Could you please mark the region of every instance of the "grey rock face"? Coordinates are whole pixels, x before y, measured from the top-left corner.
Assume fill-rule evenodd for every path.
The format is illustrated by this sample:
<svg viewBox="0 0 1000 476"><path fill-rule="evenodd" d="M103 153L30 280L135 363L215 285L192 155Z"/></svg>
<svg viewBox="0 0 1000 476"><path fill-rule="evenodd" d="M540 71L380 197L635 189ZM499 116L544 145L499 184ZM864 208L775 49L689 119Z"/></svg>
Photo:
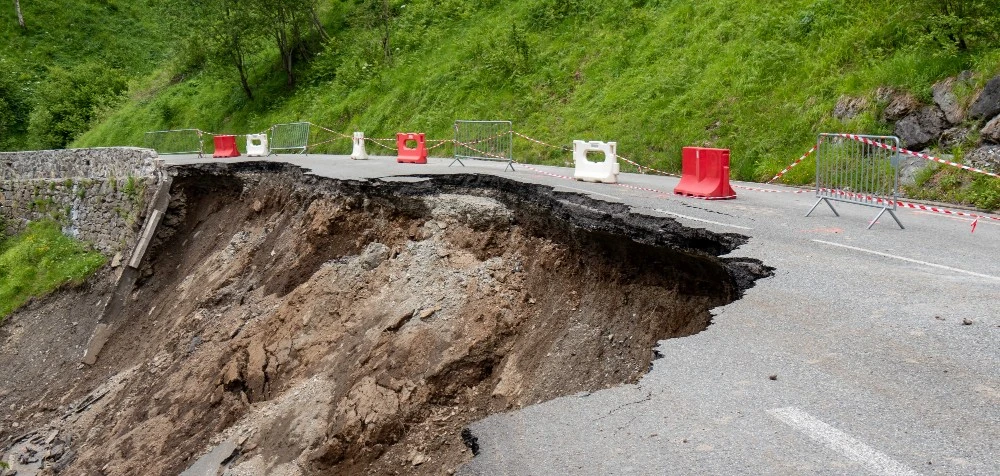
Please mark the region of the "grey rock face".
<svg viewBox="0 0 1000 476"><path fill-rule="evenodd" d="M843 96L838 101L834 109L833 116L838 119L844 121L852 119L857 116L868 107L868 101L862 97L855 97Z"/></svg>
<svg viewBox="0 0 1000 476"><path fill-rule="evenodd" d="M915 157L904 157L899 164L899 179L901 185L913 185L916 181L917 175L923 170L927 168L934 167L935 163L927 160Z"/></svg>
<svg viewBox="0 0 1000 476"><path fill-rule="evenodd" d="M904 93L897 93L892 96L882 114L882 119L887 122L891 122L898 121L919 108L919 101L911 95Z"/></svg>
<svg viewBox="0 0 1000 476"><path fill-rule="evenodd" d="M965 118L965 112L960 105L957 97L954 92L954 87L957 81L953 78L949 78L933 85L932 89L934 101L944 114L946 119L952 124L960 124Z"/></svg>
<svg viewBox="0 0 1000 476"><path fill-rule="evenodd" d="M903 146L909 149L921 149L937 140L948 125L943 113L935 106L926 106L917 111L912 113L896 123L894 134L900 138Z"/></svg>
<svg viewBox="0 0 1000 476"><path fill-rule="evenodd" d="M965 157L965 161L968 165L994 172L1000 172L1000 146L992 145L987 145L979 148L971 152Z"/></svg>
<svg viewBox="0 0 1000 476"><path fill-rule="evenodd" d="M981 131L982 137L986 140L993 143L1000 144L1000 114L989 122L986 125Z"/></svg>
<svg viewBox="0 0 1000 476"><path fill-rule="evenodd" d="M984 119L988 120L993 118L1000 114L1000 75L990 80L969 108L968 116L973 119Z"/></svg>

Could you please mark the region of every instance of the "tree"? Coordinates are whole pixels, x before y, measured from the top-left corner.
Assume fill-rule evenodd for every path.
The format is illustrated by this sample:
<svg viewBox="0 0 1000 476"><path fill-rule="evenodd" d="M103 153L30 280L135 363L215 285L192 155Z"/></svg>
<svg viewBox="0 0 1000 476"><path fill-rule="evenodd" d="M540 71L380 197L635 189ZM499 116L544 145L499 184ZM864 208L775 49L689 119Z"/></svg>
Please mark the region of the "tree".
<svg viewBox="0 0 1000 476"><path fill-rule="evenodd" d="M19 24L22 29L26 29L26 27L22 13L19 0L14 0L15 8L18 21Z"/></svg>
<svg viewBox="0 0 1000 476"><path fill-rule="evenodd" d="M927 31L930 36L944 46L963 52L977 46L986 47L1000 43L1000 8L997 8L996 0L926 0L928 3L926 11L934 12L927 17Z"/></svg>
<svg viewBox="0 0 1000 476"><path fill-rule="evenodd" d="M312 43L325 41L329 38L316 13L316 0L259 0L256 5L262 18L271 25L272 36L279 51L282 68L286 75L286 85L293 88L296 84L295 65L297 59L304 59L313 55L310 47ZM311 32L317 35L310 39Z"/></svg>
<svg viewBox="0 0 1000 476"><path fill-rule="evenodd" d="M192 17L190 10L183 17L188 24L194 36L204 35L202 44L208 61L225 69L231 68L235 72L242 90L250 100L254 99L253 90L250 84L250 76L252 68L252 59L256 50L261 47L264 33L260 26L264 20L254 6L237 0L206 0L208 1L180 2L177 8L189 8L196 12Z"/></svg>
<svg viewBox="0 0 1000 476"><path fill-rule="evenodd" d="M13 149L19 147L27 131L27 125L31 109L28 92L25 86L8 71L5 64L0 60L0 104L0 149Z"/></svg>
<svg viewBox="0 0 1000 476"><path fill-rule="evenodd" d="M379 40L382 56L386 65L391 65L393 59L391 39L392 37L392 29L397 13L391 4L389 0L365 0L360 12L360 21L363 27L378 31Z"/></svg>
<svg viewBox="0 0 1000 476"><path fill-rule="evenodd" d="M112 107L121 99L127 88L127 83L122 72L110 68L99 62L91 62L69 69L55 67L51 68L47 77L37 90L35 108L31 111L28 129L35 146L46 148L63 148L92 126L92 121L100 110Z"/></svg>

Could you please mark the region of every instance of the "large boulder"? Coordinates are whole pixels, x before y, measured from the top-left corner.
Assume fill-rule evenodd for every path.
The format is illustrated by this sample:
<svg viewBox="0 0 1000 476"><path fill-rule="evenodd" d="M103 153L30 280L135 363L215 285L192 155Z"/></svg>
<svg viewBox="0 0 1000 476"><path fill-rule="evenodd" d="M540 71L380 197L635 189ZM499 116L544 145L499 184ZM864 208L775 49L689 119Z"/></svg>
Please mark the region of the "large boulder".
<svg viewBox="0 0 1000 476"><path fill-rule="evenodd" d="M969 108L968 115L970 118L980 120L988 120L993 118L1000 114L1000 75L989 81Z"/></svg>
<svg viewBox="0 0 1000 476"><path fill-rule="evenodd" d="M993 143L1000 144L1000 114L985 125L981 132L982 137L986 140Z"/></svg>
<svg viewBox="0 0 1000 476"><path fill-rule="evenodd" d="M907 93L892 93L888 103L883 111L882 116L883 121L888 122L895 122L905 117L918 109L920 105L919 101L913 96Z"/></svg>
<svg viewBox="0 0 1000 476"><path fill-rule="evenodd" d="M948 78L933 85L932 90L934 101L944 114L949 123L954 124L960 124L965 118L965 112L961 106L957 97L954 92L954 88L957 81L955 78Z"/></svg>
<svg viewBox="0 0 1000 476"><path fill-rule="evenodd" d="M948 125L943 113L935 106L926 106L908 115L896 123L894 134L900 138L903 147L914 150L919 150L935 142Z"/></svg>
<svg viewBox="0 0 1000 476"><path fill-rule="evenodd" d="M968 165L990 171L995 173L1000 171L1000 146L994 145L986 145L974 150L965 156L965 163Z"/></svg>

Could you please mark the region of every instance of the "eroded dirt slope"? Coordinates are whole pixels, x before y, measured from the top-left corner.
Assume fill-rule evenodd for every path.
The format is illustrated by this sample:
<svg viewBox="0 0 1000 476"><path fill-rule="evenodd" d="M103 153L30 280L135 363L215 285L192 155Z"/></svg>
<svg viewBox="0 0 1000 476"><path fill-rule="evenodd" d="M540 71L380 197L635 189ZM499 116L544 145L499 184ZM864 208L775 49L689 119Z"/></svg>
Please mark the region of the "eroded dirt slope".
<svg viewBox="0 0 1000 476"><path fill-rule="evenodd" d="M42 378L48 394L29 403L13 393L2 401L26 425L0 433L16 459L35 449L37 463L76 474L179 474L219 442L230 441L237 450L227 462L226 474L442 474L471 458L475 435L461 433L467 424L486 415L562 396L635 381L648 370L657 340L694 334L709 325L711 308L726 304L769 270L750 260L725 261L716 257L743 243L743 237L682 228L673 220L634 216L621 207L492 177L443 177L415 183L341 182L305 176L297 169L254 164L237 168L203 167L178 170L170 211L127 309L95 368L69 367Z"/></svg>

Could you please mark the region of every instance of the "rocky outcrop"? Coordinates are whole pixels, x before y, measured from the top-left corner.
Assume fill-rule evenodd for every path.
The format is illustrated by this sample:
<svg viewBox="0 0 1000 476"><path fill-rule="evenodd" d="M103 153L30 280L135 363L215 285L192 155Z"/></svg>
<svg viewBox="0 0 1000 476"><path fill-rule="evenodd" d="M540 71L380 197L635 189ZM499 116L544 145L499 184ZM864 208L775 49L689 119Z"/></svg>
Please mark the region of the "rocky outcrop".
<svg viewBox="0 0 1000 476"><path fill-rule="evenodd" d="M895 135L899 137L903 146L910 149L921 149L936 141L948 126L944 113L935 106L926 106L908 115L896 123L895 130Z"/></svg>
<svg viewBox="0 0 1000 476"><path fill-rule="evenodd" d="M915 184L917 176L926 168L933 167L935 163L921 158L909 156L903 156L899 163L899 184L906 186Z"/></svg>
<svg viewBox="0 0 1000 476"><path fill-rule="evenodd" d="M973 102L969 109L968 114L969 118L980 120L988 120L993 118L1000 114L1000 75L989 81L984 88Z"/></svg>
<svg viewBox="0 0 1000 476"><path fill-rule="evenodd" d="M869 104L867 99L863 97L842 96L838 101L834 109L834 117L839 120L843 121L847 121L856 117L867 108Z"/></svg>
<svg viewBox="0 0 1000 476"><path fill-rule="evenodd" d="M1000 144L1000 114L985 125L985 127L981 130L981 134L984 140L994 143Z"/></svg>
<svg viewBox="0 0 1000 476"><path fill-rule="evenodd" d="M920 104L918 100L910 94L906 93L894 93L889 100L887 105L882 114L882 119L887 122L895 122L905 117L919 108Z"/></svg>
<svg viewBox="0 0 1000 476"><path fill-rule="evenodd" d="M944 114L948 122L952 124L960 124L965 118L965 112L958 99L954 91L954 88L957 82L957 78L949 78L933 85L932 90L934 102Z"/></svg>

